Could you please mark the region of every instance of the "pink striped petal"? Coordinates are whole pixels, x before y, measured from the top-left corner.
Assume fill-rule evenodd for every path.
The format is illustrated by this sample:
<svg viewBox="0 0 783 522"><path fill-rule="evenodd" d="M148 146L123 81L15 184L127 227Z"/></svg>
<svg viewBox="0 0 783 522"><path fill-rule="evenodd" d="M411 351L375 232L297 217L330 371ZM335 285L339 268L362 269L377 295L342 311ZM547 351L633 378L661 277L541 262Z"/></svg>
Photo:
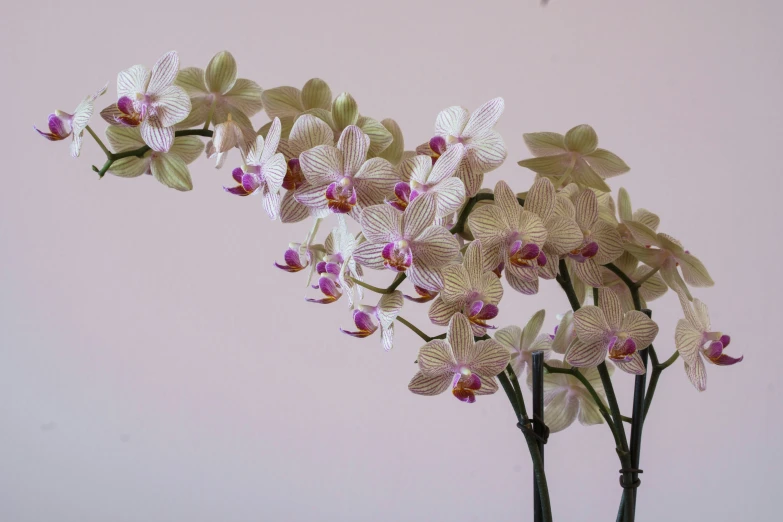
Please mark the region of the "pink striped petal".
<svg viewBox="0 0 783 522"><path fill-rule="evenodd" d="M338 142L337 147L342 153L343 158L342 173L346 176L354 176L360 169L366 158L369 145L369 137L354 125L350 125L343 130Z"/></svg>
<svg viewBox="0 0 783 522"><path fill-rule="evenodd" d="M176 51L170 51L162 56L154 65L146 92L150 94L159 94L164 89L173 85L179 70L179 59Z"/></svg>
<svg viewBox="0 0 783 522"><path fill-rule="evenodd" d="M504 108L504 102L503 98L498 97L487 102L477 109L471 116L461 135L466 138L474 138L485 134L492 130L503 112Z"/></svg>

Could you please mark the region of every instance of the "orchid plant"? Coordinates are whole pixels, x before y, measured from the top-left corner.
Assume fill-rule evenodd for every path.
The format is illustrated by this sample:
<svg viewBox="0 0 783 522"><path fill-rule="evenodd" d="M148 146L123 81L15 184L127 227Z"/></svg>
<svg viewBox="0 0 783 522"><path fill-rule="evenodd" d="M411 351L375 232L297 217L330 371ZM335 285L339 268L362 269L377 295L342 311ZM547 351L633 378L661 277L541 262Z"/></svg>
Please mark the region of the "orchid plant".
<svg viewBox="0 0 783 522"><path fill-rule="evenodd" d="M308 236L289 245L278 268L306 279L309 304L347 303L355 329L339 329L356 338L371 337L378 329L384 350L392 350L396 322L409 328L423 340L407 388L417 395L439 395L446 392L468 405L503 388L531 453L536 488L537 520L553 520L542 454L547 433L563 431L577 419L584 425L608 424L621 466L622 497L618 520L633 522L637 495L641 429L662 372L682 358L685 375L700 392L707 388L707 365L730 366L743 360L726 353L731 337L712 328L705 303L692 296L692 289L714 285L705 265L673 237L659 231L660 217L645 209L632 210L628 192L620 187L616 203L607 181L631 170L619 156L598 146L598 136L590 125L580 124L564 133L540 132L523 135L532 157L518 163L536 174L530 190L515 194L505 181L493 181L494 189L482 188L485 178L503 164L508 151L495 126L505 109L502 97L490 100L472 112L455 105L437 113L433 131L422 130L426 143L406 152L401 129L393 119L377 120L360 114L357 101L347 92L336 96L322 79L310 79L302 89L286 86L264 90L253 80L237 78L237 62L228 51L217 53L205 66L180 69L177 52L165 53L151 69L139 64L119 72L115 100L99 112L105 121L108 147L88 123L105 87L85 97L72 114L57 110L48 117L49 132L37 131L50 142L72 137L70 155L79 156L85 129L107 157L94 172L125 178L151 176L167 187L186 192L194 187L188 166L204 152L220 167L227 161L234 163L226 176L226 193L242 196L259 195L265 215L285 223L313 221ZM538 310L526 324L494 326L504 295L504 279L511 292L534 296L545 281L555 280L566 294L570 309L559 311L557 326L546 327L546 310ZM654 346L660 331L647 305L672 290L684 317L668 333L674 347L670 358L661 361ZM612 374L635 375L633 417L621 415ZM428 303L428 319L446 332L430 336L400 314L406 303ZM544 411L529 416L520 380L523 373ZM365 282L366 268L390 276L389 286L378 287ZM263 109L271 121L258 125L251 121ZM329 220L334 224L320 244L319 232ZM411 285L414 295L404 295L403 283ZM623 421L631 421L630 444ZM379 295L366 303L366 291Z"/></svg>

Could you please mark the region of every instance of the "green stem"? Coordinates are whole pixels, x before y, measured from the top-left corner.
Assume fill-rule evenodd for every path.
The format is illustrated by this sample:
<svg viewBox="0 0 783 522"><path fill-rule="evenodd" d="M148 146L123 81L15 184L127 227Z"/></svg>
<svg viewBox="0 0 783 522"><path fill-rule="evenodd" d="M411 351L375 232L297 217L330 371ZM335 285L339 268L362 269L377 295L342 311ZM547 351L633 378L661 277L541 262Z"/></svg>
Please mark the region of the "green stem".
<svg viewBox="0 0 783 522"><path fill-rule="evenodd" d="M426 335L425 333L410 322L402 317L398 315L395 320L405 325L415 333L426 342L429 342L436 339L440 339L445 338L445 334L433 337Z"/></svg>
<svg viewBox="0 0 783 522"><path fill-rule="evenodd" d="M96 140L102 148L107 157L106 161L100 169L93 165L92 170L98 173L101 179L111 167L113 163L121 159L129 157L143 157L145 153L151 150L149 146L145 145L136 149L115 153L110 152L92 130L88 128L89 132ZM175 137L188 136L196 135L206 137L212 137L214 131L201 129L190 129L175 131Z"/></svg>
<svg viewBox="0 0 783 522"><path fill-rule="evenodd" d="M468 199L468 200L458 217L457 223L450 229L450 233L455 234L460 234L464 232L465 225L469 216L473 210L475 206L479 201L494 200L494 194L488 193L479 193ZM517 197L518 202L522 207L524 204L524 199Z"/></svg>
<svg viewBox="0 0 783 522"><path fill-rule="evenodd" d="M88 126L87 124L86 129L88 132L94 139L103 151L107 156L108 157L112 154L108 149L103 142L97 135L89 125Z"/></svg>
<svg viewBox="0 0 783 522"><path fill-rule="evenodd" d="M649 384L646 393L644 408L644 418L646 418L654 396L661 373L678 359L679 355L679 352L675 351L672 356L663 363L659 363L654 347L651 345L648 349L652 364L652 371Z"/></svg>
<svg viewBox="0 0 783 522"><path fill-rule="evenodd" d="M617 429L620 445L616 448L623 470L631 470L631 455L628 448L628 443L625 431L622 422L622 417L609 373L605 362L602 362L598 367L599 374L603 384L606 394L613 421ZM623 522L634 522L634 507L633 496L623 494L624 501L622 504ZM625 471L623 474L623 482L627 485L632 483L633 480L631 471Z"/></svg>
<svg viewBox="0 0 783 522"><path fill-rule="evenodd" d="M539 496L542 509L543 522L552 522L551 506L545 470L537 441L530 430L521 430L525 439L532 461L535 481L538 486ZM526 426L530 421L525 411L524 402L521 393L517 394L518 384L518 379L514 379L517 383L517 388L511 383L509 377L503 372L497 376L511 404L519 423ZM509 370L510 366L506 368ZM513 376L513 369L511 373Z"/></svg>
<svg viewBox="0 0 783 522"><path fill-rule="evenodd" d="M379 294L390 294L394 292L397 288L406 278L406 274L400 272L391 285L386 288L379 288L364 282L358 279L354 278L350 278L352 282L367 289Z"/></svg>
<svg viewBox="0 0 783 522"><path fill-rule="evenodd" d="M641 310L641 299L638 291L641 283L634 281L613 263L610 263L603 265L619 277L626 285L631 293L633 301L634 307L637 310Z"/></svg>
<svg viewBox="0 0 783 522"><path fill-rule="evenodd" d="M559 272L556 278L557 281L566 294L571 306L574 311L577 311L581 306L580 301L576 295L570 277L565 260L566 259L560 259L559 264Z"/></svg>

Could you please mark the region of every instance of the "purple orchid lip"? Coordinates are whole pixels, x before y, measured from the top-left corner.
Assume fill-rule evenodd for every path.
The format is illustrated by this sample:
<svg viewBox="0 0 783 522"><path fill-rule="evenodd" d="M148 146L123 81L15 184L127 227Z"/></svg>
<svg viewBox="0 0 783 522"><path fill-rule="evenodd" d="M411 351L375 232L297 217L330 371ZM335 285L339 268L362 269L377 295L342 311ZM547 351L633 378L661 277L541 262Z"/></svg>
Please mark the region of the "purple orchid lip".
<svg viewBox="0 0 783 522"><path fill-rule="evenodd" d="M57 114L53 113L48 116L48 127L50 132L47 133L42 131L35 127L33 128L42 136L51 141L59 141L68 137L72 131L69 119L64 119Z"/></svg>
<svg viewBox="0 0 783 522"><path fill-rule="evenodd" d="M445 139L439 135L434 137L429 140L429 145L432 151L439 156L446 152L447 148L447 144Z"/></svg>
<svg viewBox="0 0 783 522"><path fill-rule="evenodd" d="M327 188L325 194L328 204L328 208L334 213L346 213L350 212L357 202L357 194L355 189L349 178L344 178L339 182L332 182ZM347 184L344 180L348 180Z"/></svg>
<svg viewBox="0 0 783 522"><path fill-rule="evenodd" d="M369 313L358 309L353 311L353 319L358 331L348 331L340 328L340 331L348 335L359 338L363 338L367 337L376 331L379 328L374 323Z"/></svg>
<svg viewBox="0 0 783 522"><path fill-rule="evenodd" d="M306 181L301 170L300 163L298 158L293 158L288 161L287 170L283 180L282 187L289 191L296 190Z"/></svg>
<svg viewBox="0 0 783 522"><path fill-rule="evenodd" d="M399 272L403 272L412 266L412 259L413 261L412 251L407 241L402 240L395 242L386 244L381 252L386 268Z"/></svg>
<svg viewBox="0 0 783 522"><path fill-rule="evenodd" d="M275 261L275 266L285 271L294 273L299 271L303 269L307 266L307 262L303 265L300 258L299 253L295 250L290 248L285 251L284 258L285 265L282 265L276 262Z"/></svg>
<svg viewBox="0 0 783 522"><path fill-rule="evenodd" d="M632 338L626 338L624 341L620 342L617 336L612 336L609 340L607 348L609 358L616 361L628 361L633 354L638 350L635 342Z"/></svg>
<svg viewBox="0 0 783 522"><path fill-rule="evenodd" d="M730 343L730 336L725 334L720 336L720 341L724 348L728 347Z"/></svg>
<svg viewBox="0 0 783 522"><path fill-rule="evenodd" d="M403 296L404 298L413 302L422 303L428 302L436 298L439 292L435 292L419 287L418 285L414 285L414 288L419 297L412 297L404 294Z"/></svg>
<svg viewBox="0 0 783 522"><path fill-rule="evenodd" d="M475 396L475 392L481 389L481 379L477 374L473 373L466 376L460 373L456 373L452 382L452 394L458 399L463 402L474 403L476 399Z"/></svg>
<svg viewBox="0 0 783 522"><path fill-rule="evenodd" d="M538 245L531 243L525 243L521 240L515 240L509 248L509 262L515 266L531 266L531 261L535 259L537 264L541 265L540 257L543 253ZM544 254L544 265L546 262L546 257Z"/></svg>

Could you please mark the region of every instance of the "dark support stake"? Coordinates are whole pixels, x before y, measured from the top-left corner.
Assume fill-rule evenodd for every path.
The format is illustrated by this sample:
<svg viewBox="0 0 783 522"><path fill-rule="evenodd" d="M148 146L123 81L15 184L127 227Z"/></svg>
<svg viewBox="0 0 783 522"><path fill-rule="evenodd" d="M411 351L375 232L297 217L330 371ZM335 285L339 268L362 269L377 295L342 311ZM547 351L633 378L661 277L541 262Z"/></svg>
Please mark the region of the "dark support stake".
<svg viewBox="0 0 783 522"><path fill-rule="evenodd" d="M633 408L633 421L631 427L630 441L631 463L633 469L639 470L641 440L644 417L644 412L645 394L647 375L646 373L635 377ZM636 505L636 496L639 477L637 470L632 473L633 484L637 485L625 491L632 495L634 500L634 509ZM645 369L647 369L648 363L648 351L643 349L640 353ZM651 318L651 311L643 308L642 312Z"/></svg>
<svg viewBox="0 0 783 522"><path fill-rule="evenodd" d="M544 388L543 384L544 362L544 354L540 351L532 353L532 363L531 367L532 375L532 388L533 402L532 406L533 414L533 427L538 439L537 443L543 464L544 456L544 441L546 437L544 422ZM534 522L543 522L543 513L538 488L534 477Z"/></svg>

